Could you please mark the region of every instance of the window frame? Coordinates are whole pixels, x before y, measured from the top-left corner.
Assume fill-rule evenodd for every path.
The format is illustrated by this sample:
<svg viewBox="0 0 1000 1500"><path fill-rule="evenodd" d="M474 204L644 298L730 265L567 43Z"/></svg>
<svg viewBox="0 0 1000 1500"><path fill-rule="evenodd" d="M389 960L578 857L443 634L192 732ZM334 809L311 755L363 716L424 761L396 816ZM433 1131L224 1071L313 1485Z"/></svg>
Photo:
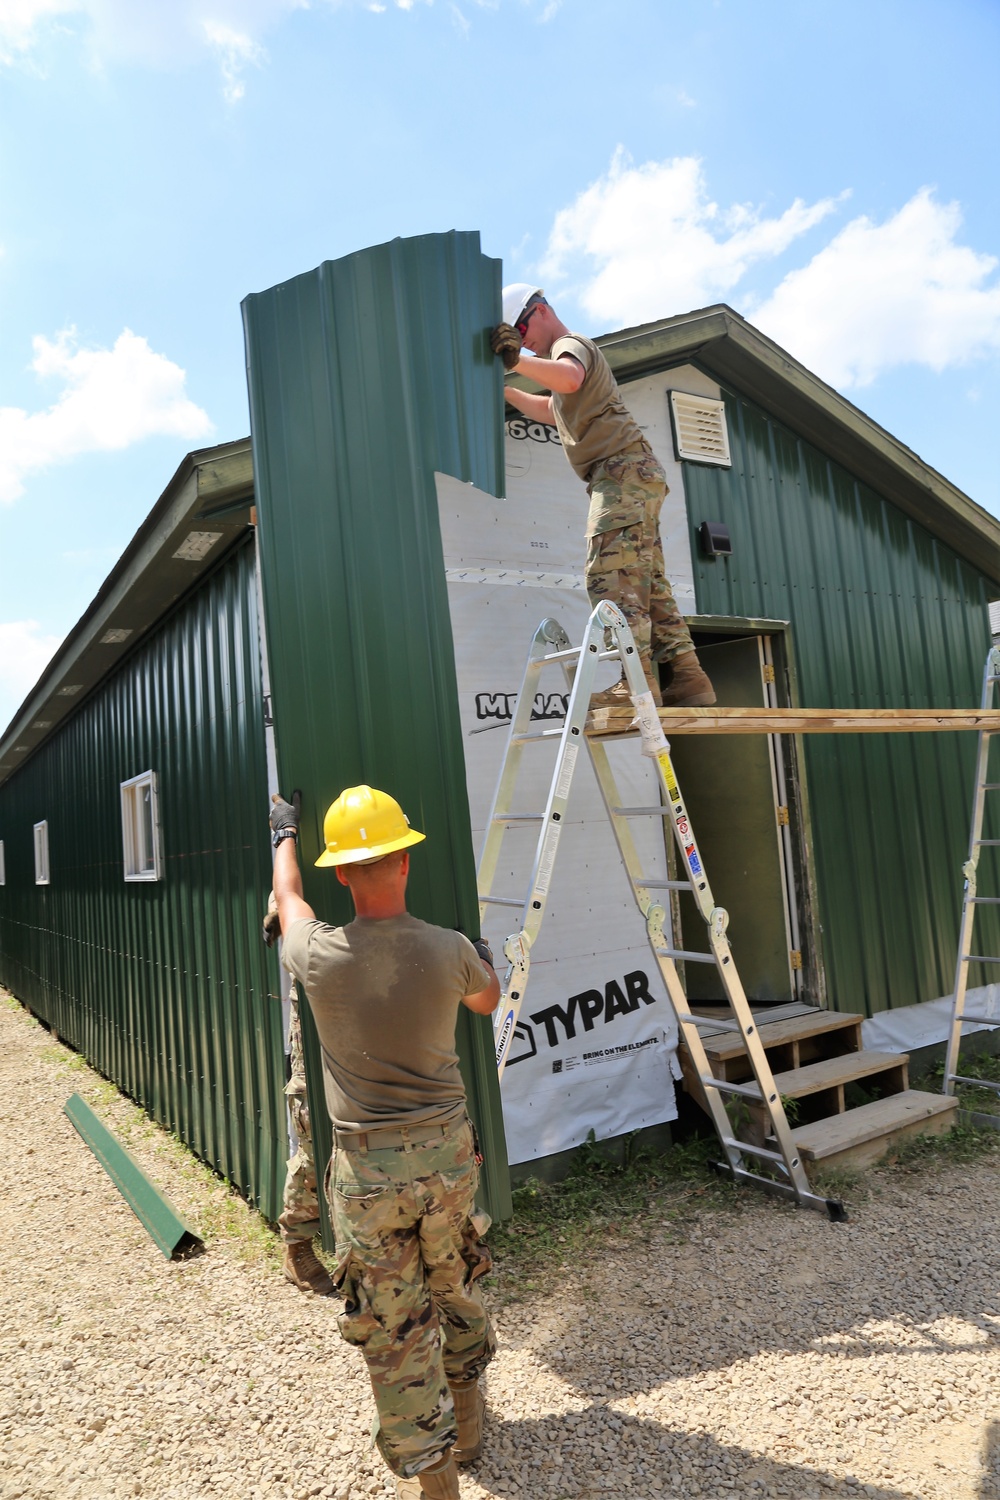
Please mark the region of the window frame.
<svg viewBox="0 0 1000 1500"><path fill-rule="evenodd" d="M120 805L122 824L123 872L125 883L151 883L162 879L161 841L158 805L157 777L155 771L148 770L120 783ZM140 805L139 794L147 785L150 789L151 833L152 847L149 851L137 846L137 833L141 845L143 824L138 816ZM152 854L152 868L138 868L140 854Z"/></svg>
<svg viewBox="0 0 1000 1500"><path fill-rule="evenodd" d="M49 827L47 818L33 824L33 837L35 876L35 884L41 886L47 886L51 884L49 837Z"/></svg>

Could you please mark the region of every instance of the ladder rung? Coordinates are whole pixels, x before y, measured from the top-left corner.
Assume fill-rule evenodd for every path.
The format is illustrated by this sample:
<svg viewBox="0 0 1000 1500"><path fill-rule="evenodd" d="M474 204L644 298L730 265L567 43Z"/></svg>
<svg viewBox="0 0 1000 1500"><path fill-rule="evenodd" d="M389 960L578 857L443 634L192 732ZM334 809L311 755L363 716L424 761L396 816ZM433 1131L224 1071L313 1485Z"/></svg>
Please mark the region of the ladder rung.
<svg viewBox="0 0 1000 1500"><path fill-rule="evenodd" d="M658 956L666 956L675 961L697 962L715 965L716 961L714 954L709 954L684 950L666 949L657 948L655 951Z"/></svg>
<svg viewBox="0 0 1000 1500"><path fill-rule="evenodd" d="M564 732L562 728L554 728L550 729L512 735L512 741L515 743L521 743L529 741L537 741L552 737L561 737Z"/></svg>
<svg viewBox="0 0 1000 1500"><path fill-rule="evenodd" d="M956 1074L950 1075L951 1081L957 1082L984 1088L991 1089L996 1092L1000 1093L1000 1082L993 1080L969 1077Z"/></svg>
<svg viewBox="0 0 1000 1500"><path fill-rule="evenodd" d="M687 1016L679 1017L680 1024L691 1024L697 1027L702 1027L721 1032L740 1032L741 1028L737 1022L730 1020L725 1020L702 1016L691 1013Z"/></svg>
<svg viewBox="0 0 1000 1500"><path fill-rule="evenodd" d="M539 664L544 663L548 663L579 659L581 655L581 648L570 648L556 652L548 653L539 658Z"/></svg>
<svg viewBox="0 0 1000 1500"><path fill-rule="evenodd" d="M501 906L512 907L520 909L524 907L524 901L511 898L503 898L492 896L486 896L480 895L479 899L481 903Z"/></svg>
<svg viewBox="0 0 1000 1500"><path fill-rule="evenodd" d="M983 783L980 790L987 791L993 791L1000 790L1000 783Z"/></svg>
<svg viewBox="0 0 1000 1500"><path fill-rule="evenodd" d="M978 896L969 898L969 904L1000 904L1000 897L980 897Z"/></svg>
<svg viewBox="0 0 1000 1500"><path fill-rule="evenodd" d="M788 1167L782 1154L763 1147L729 1137L725 1137L722 1141L724 1145L775 1163L787 1171ZM798 1159L794 1158L796 1165Z"/></svg>
<svg viewBox="0 0 1000 1500"><path fill-rule="evenodd" d="M633 817L642 816L657 816L664 817L669 816L670 809L661 805L654 807L618 807L612 809L612 815L617 816Z"/></svg>
<svg viewBox="0 0 1000 1500"><path fill-rule="evenodd" d="M980 839L972 841L974 846L985 847L1000 846L1000 839Z"/></svg>
<svg viewBox="0 0 1000 1500"><path fill-rule="evenodd" d="M997 1027L1000 1026L1000 1017L993 1017L964 1013L960 1016L955 1018L962 1023L981 1024Z"/></svg>
<svg viewBox="0 0 1000 1500"><path fill-rule="evenodd" d="M969 955L962 955L962 961L1000 964L1000 957L968 954Z"/></svg>
<svg viewBox="0 0 1000 1500"><path fill-rule="evenodd" d="M722 1092L730 1093L753 1099L760 1104L763 1094L757 1085L741 1084L717 1078L713 1075L708 1077L699 1075L702 1086L714 1088Z"/></svg>
<svg viewBox="0 0 1000 1500"><path fill-rule="evenodd" d="M691 882L675 880L657 880L637 879L635 884L646 889L665 890L683 890L692 891L694 888Z"/></svg>
<svg viewBox="0 0 1000 1500"><path fill-rule="evenodd" d="M543 814L529 814L523 813L513 814L509 813L495 816L490 820L494 823L535 822L541 822L545 819Z"/></svg>

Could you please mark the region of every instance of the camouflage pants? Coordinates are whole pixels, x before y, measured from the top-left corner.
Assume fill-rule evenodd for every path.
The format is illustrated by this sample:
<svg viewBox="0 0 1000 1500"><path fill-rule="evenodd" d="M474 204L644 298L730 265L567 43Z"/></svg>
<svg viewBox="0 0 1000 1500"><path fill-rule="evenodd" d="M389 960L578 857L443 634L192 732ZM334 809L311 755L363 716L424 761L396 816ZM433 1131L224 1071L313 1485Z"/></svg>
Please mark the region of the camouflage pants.
<svg viewBox="0 0 1000 1500"><path fill-rule="evenodd" d="M694 649L692 638L674 599L670 583L664 576L664 564L658 517L667 491L664 470L645 442L602 462L592 473L587 486L591 497L587 528L586 586L592 606L606 599L619 606L626 618L641 656L667 662Z"/></svg>
<svg viewBox="0 0 1000 1500"><path fill-rule="evenodd" d="M316 1171L309 1114L301 1027L296 986L293 981L290 993L290 1052L291 1078L285 1089L291 1119L298 1141L297 1153L288 1161L283 1196L283 1209L278 1221L282 1239L286 1243L310 1241L321 1232Z"/></svg>
<svg viewBox="0 0 1000 1500"><path fill-rule="evenodd" d="M336 1241L335 1283L346 1299L338 1324L344 1340L361 1348L367 1363L378 1412L377 1443L391 1471L408 1478L430 1464L456 1441L454 1406L448 1383L475 1379L485 1370L495 1351L495 1336L473 1282L490 1268L490 1255L470 1217L478 1180L471 1128L464 1120L451 1127L445 1136L404 1148L358 1151L337 1148L331 1166L328 1193Z"/></svg>

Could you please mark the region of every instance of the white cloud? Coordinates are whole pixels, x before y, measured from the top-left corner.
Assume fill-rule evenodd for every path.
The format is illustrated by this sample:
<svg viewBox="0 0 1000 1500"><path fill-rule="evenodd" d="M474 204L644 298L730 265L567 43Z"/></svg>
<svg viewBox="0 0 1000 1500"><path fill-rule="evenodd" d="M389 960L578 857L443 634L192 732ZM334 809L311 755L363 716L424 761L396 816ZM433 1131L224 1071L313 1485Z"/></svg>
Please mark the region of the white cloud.
<svg viewBox="0 0 1000 1500"><path fill-rule="evenodd" d="M886 369L905 364L922 364L937 372L1000 349L1000 281L993 277L998 260L957 243L962 220L958 204L939 204L926 186L881 226L862 216L852 221L804 267L788 274L769 298L749 314L758 326L830 383L841 388L867 385Z"/></svg>
<svg viewBox="0 0 1000 1500"><path fill-rule="evenodd" d="M28 619L0 623L0 728L5 724L32 688L61 642L61 636L44 633L37 621Z"/></svg>
<svg viewBox="0 0 1000 1500"><path fill-rule="evenodd" d="M308 8L309 0L0 0L0 64L33 63L44 54L44 46L56 23L75 31L95 68L122 62L157 67L184 66L213 52L219 59L224 98L231 104L243 97L242 70L248 65L259 66L266 58L259 38L294 10Z"/></svg>
<svg viewBox="0 0 1000 1500"><path fill-rule="evenodd" d="M25 61L53 22L79 11L84 0L0 0L0 65L11 65Z"/></svg>
<svg viewBox="0 0 1000 1500"><path fill-rule="evenodd" d="M572 282L578 298L593 318L606 325L635 323L698 307L726 296L756 262L774 258L835 209L837 199L827 198L810 206L798 198L778 217L769 217L749 205L734 205L724 211L708 197L701 161L691 156L635 166L620 147L607 174L588 187L571 205L557 214L539 274L548 283ZM592 273L580 283L578 274L587 266Z"/></svg>
<svg viewBox="0 0 1000 1500"><path fill-rule="evenodd" d="M263 48L248 35L216 22L205 21L203 25L206 38L219 55L223 81L223 94L227 103L234 104L244 97L245 89L241 74L244 68L249 65L260 67L266 60L267 55Z"/></svg>
<svg viewBox="0 0 1000 1500"><path fill-rule="evenodd" d="M23 493L26 476L86 453L119 450L152 435L172 435L188 440L210 436L214 428L206 413L184 395L185 370L151 349L146 340L125 328L111 349L79 349L73 330L63 331L53 341L38 335L33 341L35 355L31 366L41 378L61 381L63 391L48 409L32 413L13 407L0 408L0 502L11 501Z"/></svg>

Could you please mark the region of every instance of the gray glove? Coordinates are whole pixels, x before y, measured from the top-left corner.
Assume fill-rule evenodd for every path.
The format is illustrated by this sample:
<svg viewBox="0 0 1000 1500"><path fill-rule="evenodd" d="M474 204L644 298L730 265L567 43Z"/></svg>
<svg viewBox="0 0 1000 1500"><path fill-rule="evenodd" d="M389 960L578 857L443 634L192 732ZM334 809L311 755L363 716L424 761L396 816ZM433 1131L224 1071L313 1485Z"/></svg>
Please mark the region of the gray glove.
<svg viewBox="0 0 1000 1500"><path fill-rule="evenodd" d="M288 830L297 836L299 827L301 795L293 792L292 802L285 801L278 792L272 796L272 807L269 817L269 822L274 837L272 841L277 848L278 836Z"/></svg>
<svg viewBox="0 0 1000 1500"><path fill-rule="evenodd" d="M522 337L514 327L506 323L500 323L493 331L490 338L491 350L502 359L505 369L509 371L515 368L521 357Z"/></svg>
<svg viewBox="0 0 1000 1500"><path fill-rule="evenodd" d="M473 941L473 945L479 957L492 968L495 968L492 950L487 941L481 937Z"/></svg>

